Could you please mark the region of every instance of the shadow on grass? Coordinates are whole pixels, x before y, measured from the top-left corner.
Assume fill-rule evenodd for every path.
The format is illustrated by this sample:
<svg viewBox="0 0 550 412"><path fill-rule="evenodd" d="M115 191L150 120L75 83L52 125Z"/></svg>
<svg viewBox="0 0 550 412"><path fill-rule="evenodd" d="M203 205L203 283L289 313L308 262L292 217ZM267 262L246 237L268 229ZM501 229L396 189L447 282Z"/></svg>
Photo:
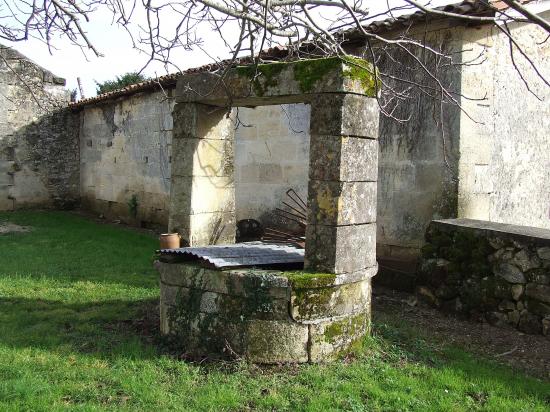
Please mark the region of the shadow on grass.
<svg viewBox="0 0 550 412"><path fill-rule="evenodd" d="M20 348L32 348L55 351L62 353L76 352L102 358L117 358L148 359L158 356L159 331L158 326L158 299L154 298L135 301L112 300L84 303L68 303L60 301L22 298L0 298L0 346Z"/></svg>

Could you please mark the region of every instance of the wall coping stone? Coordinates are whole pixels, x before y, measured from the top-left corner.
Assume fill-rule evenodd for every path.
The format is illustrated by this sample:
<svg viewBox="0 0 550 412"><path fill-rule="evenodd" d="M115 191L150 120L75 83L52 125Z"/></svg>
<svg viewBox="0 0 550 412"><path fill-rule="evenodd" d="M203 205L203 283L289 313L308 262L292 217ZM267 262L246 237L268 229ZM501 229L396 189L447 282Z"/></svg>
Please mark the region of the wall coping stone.
<svg viewBox="0 0 550 412"><path fill-rule="evenodd" d="M486 234L498 237L526 241L535 241L541 245L550 245L550 229L516 225L463 218L455 219L433 220L430 225L434 225L441 229L447 227L451 230L457 228L465 228L478 230Z"/></svg>

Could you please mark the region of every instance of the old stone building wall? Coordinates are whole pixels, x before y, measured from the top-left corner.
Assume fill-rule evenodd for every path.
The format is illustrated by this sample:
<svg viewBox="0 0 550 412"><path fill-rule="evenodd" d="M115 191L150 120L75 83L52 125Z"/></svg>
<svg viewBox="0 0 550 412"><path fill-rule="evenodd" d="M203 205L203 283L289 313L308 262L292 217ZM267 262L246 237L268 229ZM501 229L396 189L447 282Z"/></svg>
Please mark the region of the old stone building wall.
<svg viewBox="0 0 550 412"><path fill-rule="evenodd" d="M310 106L305 104L263 106L252 109L239 107L239 124L235 134L235 187L237 220L252 218L259 220L263 225L276 225L281 223L273 214L274 208L283 207L282 202L286 200L285 192L291 187L306 201L307 195L309 149L310 132L309 128Z"/></svg>
<svg viewBox="0 0 550 412"><path fill-rule="evenodd" d="M79 191L79 179L78 120L67 108L69 93L64 88L65 80L40 67L13 49L0 45L0 210L9 210L32 207L71 207L78 203Z"/></svg>
<svg viewBox="0 0 550 412"><path fill-rule="evenodd" d="M379 63L381 72L390 75L384 79L386 85L406 93L410 96L393 110L391 103L386 109L392 116L380 115L379 136L379 169L377 238L378 244L378 256L393 266L394 262L407 262L409 269L414 271L414 262L422 245L425 230L432 219L456 217L458 152L460 131L460 109L452 104L441 104L419 88L410 88L411 82L437 88L437 84L421 68L412 56L398 47L379 45L376 51L380 59ZM461 29L445 23L419 28L417 37L435 49L451 53L461 48ZM413 49L415 57L433 71L437 71L442 84L451 90L460 84L461 71L454 67L446 67L431 54L417 48ZM409 83L393 80L389 76L401 79Z"/></svg>
<svg viewBox="0 0 550 412"><path fill-rule="evenodd" d="M483 26L465 31L463 48L465 59L481 54L485 60L482 65L463 67L462 93L468 97L485 98L481 101L469 101L463 98L461 103L473 120L465 114L461 115L459 206L459 216L505 223L550 228L550 140L547 135L550 128L550 90L516 48L514 54L515 62L533 94L527 88L512 64L508 37L493 27ZM517 23L510 25L515 39L530 57L544 78L550 78L550 45L544 41L547 35L542 29Z"/></svg>
<svg viewBox="0 0 550 412"><path fill-rule="evenodd" d="M81 193L83 206L112 219L121 219L136 224L166 226L168 219L168 203L170 192L170 171L172 132L172 116L173 100L166 97L165 92L172 93L172 88L161 92L146 92L123 97L115 101L106 101L96 105L85 105L81 112L80 150L81 156ZM235 135L235 183L237 210L237 219L255 218L265 224L275 224L272 212L276 207L280 207L286 190L292 186L306 200L309 147L309 106L302 104L292 104L238 109L238 123ZM131 206L134 195L136 207Z"/></svg>
<svg viewBox="0 0 550 412"><path fill-rule="evenodd" d="M170 171L172 132L172 114L173 100L162 91L137 94L84 107L81 112L80 145L80 168L81 200L84 207L112 219L122 219L127 222L135 224L166 226L168 221L168 205L170 189Z"/></svg>

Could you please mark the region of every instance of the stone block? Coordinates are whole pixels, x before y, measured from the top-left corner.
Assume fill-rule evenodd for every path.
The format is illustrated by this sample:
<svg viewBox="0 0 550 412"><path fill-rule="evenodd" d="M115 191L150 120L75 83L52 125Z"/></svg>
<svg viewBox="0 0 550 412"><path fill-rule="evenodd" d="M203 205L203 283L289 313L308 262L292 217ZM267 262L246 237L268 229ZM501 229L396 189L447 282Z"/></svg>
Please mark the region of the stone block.
<svg viewBox="0 0 550 412"><path fill-rule="evenodd" d="M537 249L537 254L540 259L546 260L550 261L550 247L546 246L547 247L541 247Z"/></svg>
<svg viewBox="0 0 550 412"><path fill-rule="evenodd" d="M166 284L163 284L161 288L160 300L160 304L162 305L175 306L179 300L188 295L189 289L178 286L174 286Z"/></svg>
<svg viewBox="0 0 550 412"><path fill-rule="evenodd" d="M377 212L376 208L377 202L377 186L376 182L335 182L314 180L310 180L308 191L309 204L308 217L308 224L313 225L350 225L376 222Z"/></svg>
<svg viewBox="0 0 550 412"><path fill-rule="evenodd" d="M346 94L320 94L311 102L311 116L310 127L311 135L317 135L348 136L378 139L379 107L376 99L358 95Z"/></svg>
<svg viewBox="0 0 550 412"><path fill-rule="evenodd" d="M519 330L528 334L542 334L542 323L540 318L536 315L526 312L521 315L518 326Z"/></svg>
<svg viewBox="0 0 550 412"><path fill-rule="evenodd" d="M171 164L172 176L187 176L220 177L232 177L233 173L234 156L233 139L220 140L210 139L182 138L180 139L175 139L172 145L172 160Z"/></svg>
<svg viewBox="0 0 550 412"><path fill-rule="evenodd" d="M526 280L524 275L518 267L512 264L508 263L498 263L493 270L493 273L498 276L510 283L525 284Z"/></svg>
<svg viewBox="0 0 550 412"><path fill-rule="evenodd" d="M259 320L282 320L289 321L288 304L286 297L283 299L273 297L269 290L265 289L262 290L257 290L256 293L246 293L245 295L237 296L219 294L216 303L216 307L220 316L232 322L242 321L254 319ZM231 287L229 291L232 292Z"/></svg>
<svg viewBox="0 0 550 412"><path fill-rule="evenodd" d="M362 225L340 226L307 225L306 232L305 268L313 270L339 274L356 272L376 265L376 223L360 224Z"/></svg>
<svg viewBox="0 0 550 412"><path fill-rule="evenodd" d="M260 164L259 167L259 179L260 183L279 183L282 179L282 168L280 164Z"/></svg>
<svg viewBox="0 0 550 412"><path fill-rule="evenodd" d="M525 292L526 296L546 303L550 303L550 286L548 285L529 283L526 287Z"/></svg>
<svg viewBox="0 0 550 412"><path fill-rule="evenodd" d="M227 108L222 108L193 103L179 103L174 106L172 114L173 120L173 136L174 140L181 138L199 138L203 139L234 140L234 113L228 112Z"/></svg>
<svg viewBox="0 0 550 412"><path fill-rule="evenodd" d="M269 364L284 363L308 362L308 354L309 326L292 322L253 320L248 323L245 338L246 355L249 360L253 362Z"/></svg>
<svg viewBox="0 0 550 412"><path fill-rule="evenodd" d="M362 339L370 331L370 309L363 312L335 320L318 323L311 325L310 334L310 362L322 362L335 357L341 352L347 349L354 343Z"/></svg>
<svg viewBox="0 0 550 412"><path fill-rule="evenodd" d="M229 70L221 83L219 73L204 73L186 74L178 79L176 91L176 102L197 102L226 107L229 101L234 106L251 106L306 102L315 101L318 93L348 93L360 95L374 95L374 88L365 84L366 77L362 74L354 76L358 69L336 57L325 59L314 59L291 62L282 62L263 65L239 67Z"/></svg>
<svg viewBox="0 0 550 412"><path fill-rule="evenodd" d="M173 176L171 180L171 186L170 209L171 214L192 214L219 212L225 212L234 211L235 207L235 190L233 177L215 177L193 176Z"/></svg>
<svg viewBox="0 0 550 412"><path fill-rule="evenodd" d="M366 139L354 137L340 136L329 136L312 134L310 138L309 171L309 175L310 179L337 181L377 181L378 175L378 141L371 139Z"/></svg>
<svg viewBox="0 0 550 412"><path fill-rule="evenodd" d="M280 299L288 301L287 289L288 285L288 279L279 275L267 271L248 269L219 270L203 268L199 264L192 262L185 262L173 264L158 261L154 263L161 276L161 282L165 285L169 285L203 290L225 295L256 298L258 301Z"/></svg>
<svg viewBox="0 0 550 412"><path fill-rule="evenodd" d="M364 281L325 288L309 289L292 289L290 311L293 319L300 322L305 322L341 316L346 316L351 314L366 311L370 306L370 278Z"/></svg>

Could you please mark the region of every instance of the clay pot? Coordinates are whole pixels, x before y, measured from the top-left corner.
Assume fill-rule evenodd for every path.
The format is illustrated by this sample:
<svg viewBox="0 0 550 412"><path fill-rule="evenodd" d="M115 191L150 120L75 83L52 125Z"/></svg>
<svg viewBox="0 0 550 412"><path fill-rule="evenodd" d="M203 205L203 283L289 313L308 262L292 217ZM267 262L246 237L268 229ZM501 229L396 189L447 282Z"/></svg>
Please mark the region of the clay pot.
<svg viewBox="0 0 550 412"><path fill-rule="evenodd" d="M161 234L159 237L160 245L160 249L173 249L180 248L180 237L178 233L167 233L165 234Z"/></svg>

